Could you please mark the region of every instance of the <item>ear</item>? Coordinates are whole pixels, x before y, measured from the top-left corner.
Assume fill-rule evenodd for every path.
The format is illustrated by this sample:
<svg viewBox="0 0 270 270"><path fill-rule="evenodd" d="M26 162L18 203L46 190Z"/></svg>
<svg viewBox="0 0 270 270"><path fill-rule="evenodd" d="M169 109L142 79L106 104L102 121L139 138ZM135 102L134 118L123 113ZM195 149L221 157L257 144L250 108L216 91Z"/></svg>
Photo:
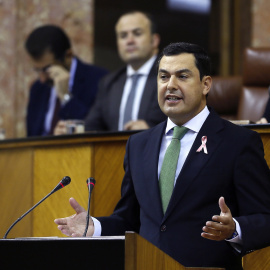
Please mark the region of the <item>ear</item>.
<svg viewBox="0 0 270 270"><path fill-rule="evenodd" d="M158 47L160 43L160 35L156 33L154 34L152 34L152 43L154 48L158 48Z"/></svg>
<svg viewBox="0 0 270 270"><path fill-rule="evenodd" d="M203 90L203 94L206 95L208 94L211 88L212 82L212 77L210 76L204 76L202 80Z"/></svg>

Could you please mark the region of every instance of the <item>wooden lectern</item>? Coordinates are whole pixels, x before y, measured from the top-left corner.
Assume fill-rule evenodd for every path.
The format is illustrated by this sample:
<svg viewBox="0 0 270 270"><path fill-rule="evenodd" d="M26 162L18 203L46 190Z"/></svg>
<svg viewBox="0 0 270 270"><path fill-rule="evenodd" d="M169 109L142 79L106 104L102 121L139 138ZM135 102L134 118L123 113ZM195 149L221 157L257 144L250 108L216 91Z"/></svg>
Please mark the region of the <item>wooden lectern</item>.
<svg viewBox="0 0 270 270"><path fill-rule="evenodd" d="M147 270L151 269L160 270L168 269L173 270L221 270L225 268L207 268L195 267L197 268L189 267L185 267L176 261L168 255L155 246L139 235L133 232L126 232L125 239L125 270Z"/></svg>

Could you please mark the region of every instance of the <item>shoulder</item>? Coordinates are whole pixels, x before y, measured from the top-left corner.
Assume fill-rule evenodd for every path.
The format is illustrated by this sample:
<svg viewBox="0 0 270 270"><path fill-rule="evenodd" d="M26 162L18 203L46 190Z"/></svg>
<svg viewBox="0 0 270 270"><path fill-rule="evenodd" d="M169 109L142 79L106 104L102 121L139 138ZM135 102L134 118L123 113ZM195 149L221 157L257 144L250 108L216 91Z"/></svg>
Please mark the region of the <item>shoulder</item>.
<svg viewBox="0 0 270 270"><path fill-rule="evenodd" d="M237 125L227 120L223 119L219 116L213 111L211 109L211 112L209 116L209 122L206 124L209 129L212 125L216 127L217 127L218 133L222 134L222 136L227 140L225 141L229 141L232 143L242 145L246 144L251 143L252 140L259 141L261 141L260 135L256 132L252 130L248 127Z"/></svg>
<svg viewBox="0 0 270 270"><path fill-rule="evenodd" d="M76 57L77 61L77 69L81 71L80 72L84 70L86 72L90 72L96 74L104 75L108 74L108 72L105 68L97 66L92 64L86 63L81 60L77 58Z"/></svg>
<svg viewBox="0 0 270 270"><path fill-rule="evenodd" d="M140 141L148 140L150 137L150 139L154 137L158 136L158 137L162 135L165 130L166 126L166 121L164 121L149 129L142 131L139 132L130 136L129 141L131 141L135 143L135 144L139 142Z"/></svg>

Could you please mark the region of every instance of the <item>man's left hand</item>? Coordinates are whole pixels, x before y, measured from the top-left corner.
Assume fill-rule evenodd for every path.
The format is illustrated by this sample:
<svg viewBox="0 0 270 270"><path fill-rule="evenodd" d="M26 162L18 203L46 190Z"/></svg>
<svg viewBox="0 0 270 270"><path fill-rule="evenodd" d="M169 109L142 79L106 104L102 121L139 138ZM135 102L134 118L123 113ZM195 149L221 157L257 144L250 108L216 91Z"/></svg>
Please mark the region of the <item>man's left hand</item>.
<svg viewBox="0 0 270 270"><path fill-rule="evenodd" d="M221 241L226 239L231 238L231 237L235 231L236 226L232 216L230 210L226 204L225 201L224 197L220 197L219 200L219 206L221 210L221 211L220 215L216 215L212 217L212 221L208 221L206 222L206 226L203 227L203 232L201 236L207 239L218 241Z"/></svg>
<svg viewBox="0 0 270 270"><path fill-rule="evenodd" d="M149 127L147 123L145 122L147 121L141 120L138 120L134 121L130 121L125 124L124 129L125 130L135 130L148 129Z"/></svg>

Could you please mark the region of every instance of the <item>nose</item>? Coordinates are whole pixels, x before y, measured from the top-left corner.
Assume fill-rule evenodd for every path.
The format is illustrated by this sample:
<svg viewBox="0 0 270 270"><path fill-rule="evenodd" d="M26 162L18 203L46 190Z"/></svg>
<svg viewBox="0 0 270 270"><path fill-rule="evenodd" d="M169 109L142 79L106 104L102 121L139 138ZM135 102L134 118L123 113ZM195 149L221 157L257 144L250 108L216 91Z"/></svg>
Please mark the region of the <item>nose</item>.
<svg viewBox="0 0 270 270"><path fill-rule="evenodd" d="M170 90L176 90L178 88L177 84L177 80L176 76L172 75L169 80L167 85L167 89Z"/></svg>
<svg viewBox="0 0 270 270"><path fill-rule="evenodd" d="M134 35L131 33L129 33L126 40L128 44L129 43L133 43L134 41Z"/></svg>

